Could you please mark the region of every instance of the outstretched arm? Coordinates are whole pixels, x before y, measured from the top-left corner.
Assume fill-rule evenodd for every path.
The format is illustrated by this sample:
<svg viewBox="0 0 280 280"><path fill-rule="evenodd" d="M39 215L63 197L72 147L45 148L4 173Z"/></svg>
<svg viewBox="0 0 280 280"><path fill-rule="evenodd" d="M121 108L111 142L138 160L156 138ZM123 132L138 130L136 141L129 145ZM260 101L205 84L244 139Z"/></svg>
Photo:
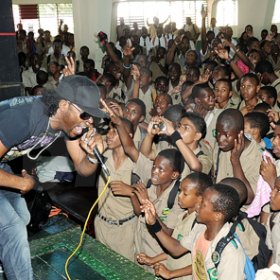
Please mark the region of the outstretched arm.
<svg viewBox="0 0 280 280"><path fill-rule="evenodd" d="M183 247L177 239L175 239L169 235L165 231L160 228L160 230L154 233L164 248L173 256L174 256L178 257L189 251L187 249ZM152 202L150 202L147 198L146 200L142 200L142 204L141 209L145 216L146 221L147 225L154 227L154 225L158 222L156 217L156 210Z"/></svg>

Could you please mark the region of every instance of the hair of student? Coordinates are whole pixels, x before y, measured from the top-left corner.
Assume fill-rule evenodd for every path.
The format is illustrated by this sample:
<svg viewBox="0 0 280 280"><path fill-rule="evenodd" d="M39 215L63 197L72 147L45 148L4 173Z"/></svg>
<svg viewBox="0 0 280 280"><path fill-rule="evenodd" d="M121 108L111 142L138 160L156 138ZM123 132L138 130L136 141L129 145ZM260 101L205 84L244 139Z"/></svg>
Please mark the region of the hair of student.
<svg viewBox="0 0 280 280"><path fill-rule="evenodd" d="M267 73L274 73L273 67L271 63L269 61L265 60L260 60L262 61L258 62L255 68L255 72L258 73L262 74L266 72Z"/></svg>
<svg viewBox="0 0 280 280"><path fill-rule="evenodd" d="M208 83L201 83L203 84L198 84L193 87L191 96L193 99L198 98L199 98L199 96L201 92L202 91L206 89L207 90L211 90L212 92L212 90L209 85Z"/></svg>
<svg viewBox="0 0 280 280"><path fill-rule="evenodd" d="M172 97L168 94L166 93L161 93L157 95L157 97L160 96L164 96L165 97L167 102L168 102L169 105L173 105Z"/></svg>
<svg viewBox="0 0 280 280"><path fill-rule="evenodd" d="M241 81L245 79L249 79L247 78L255 80L256 84L258 85L260 84L260 80L258 76L254 73L246 73L248 74L244 74L241 78Z"/></svg>
<svg viewBox="0 0 280 280"><path fill-rule="evenodd" d="M183 115L185 112L185 108L180 104L175 104L177 105L172 105L168 107L163 116L170 121L172 121L174 123L178 123L181 119Z"/></svg>
<svg viewBox="0 0 280 280"><path fill-rule="evenodd" d="M215 184L211 186L208 189L212 190L218 194L216 199L212 201L213 207L213 211L222 213L224 216L224 221L226 222L230 222L233 218L237 216L240 208L240 201L239 196L236 190L233 188L227 185L223 184Z"/></svg>
<svg viewBox="0 0 280 280"><path fill-rule="evenodd" d="M254 107L253 112L259 112L267 114L267 110L271 109L271 107L268 103L264 102L262 102L258 104Z"/></svg>
<svg viewBox="0 0 280 280"><path fill-rule="evenodd" d="M212 180L210 176L202 172L193 172L186 176L183 180L189 179L191 182L195 184L197 195L202 195L207 188L213 184Z"/></svg>
<svg viewBox="0 0 280 280"><path fill-rule="evenodd" d="M222 184L227 185L235 189L237 192L239 196L240 202L240 207L244 205L244 204L247 200L248 195L248 191L244 182L237 178L233 177L229 177L225 178L218 183Z"/></svg>
<svg viewBox="0 0 280 280"><path fill-rule="evenodd" d="M250 112L244 116L244 119L247 120L252 128L257 128L259 131L261 138L264 138L269 131L270 129L270 125L268 116L264 113L260 112Z"/></svg>
<svg viewBox="0 0 280 280"><path fill-rule="evenodd" d="M210 69L208 70L212 71L218 66L217 62L211 60L209 61L203 62L204 66L204 69Z"/></svg>
<svg viewBox="0 0 280 280"><path fill-rule="evenodd" d="M206 122L205 121L202 117L195 113L191 112L187 112L183 114L182 119L185 118L187 118L195 127L198 132L202 134L201 140L202 139L205 137L207 130Z"/></svg>
<svg viewBox="0 0 280 280"><path fill-rule="evenodd" d="M158 157L160 156L166 158L170 163L174 172L175 171L179 172L179 174L181 174L184 168L184 161L182 155L178 150L174 149L167 149L160 151L157 156Z"/></svg>
<svg viewBox="0 0 280 280"><path fill-rule="evenodd" d="M232 91L232 84L230 80L228 79L223 78L218 80L217 79L216 83L219 82L221 82L226 83L230 91Z"/></svg>
<svg viewBox="0 0 280 280"><path fill-rule="evenodd" d="M164 76L160 76L156 78L154 83L156 84L160 82L160 81L164 82L164 83L167 87L169 85L169 81L167 77Z"/></svg>
<svg viewBox="0 0 280 280"><path fill-rule="evenodd" d="M112 74L108 72L107 72L103 74L103 78L107 79L111 84L112 87L115 87L117 83L117 81L113 75L114 74Z"/></svg>
<svg viewBox="0 0 280 280"><path fill-rule="evenodd" d="M179 63L173 62L173 63L169 65L168 69L169 71L173 68L174 68L180 72L181 74L181 67Z"/></svg>
<svg viewBox="0 0 280 280"><path fill-rule="evenodd" d="M39 70L36 75L36 81L38 85L44 85L48 80L49 74L46 72L42 70Z"/></svg>
<svg viewBox="0 0 280 280"><path fill-rule="evenodd" d="M188 87L192 86L194 83L193 81L188 80L186 81L182 84L181 91L181 93L185 91Z"/></svg>
<svg viewBox="0 0 280 280"><path fill-rule="evenodd" d="M251 46L254 42L258 42L259 44L259 40L255 37L249 37L247 40L247 46Z"/></svg>
<svg viewBox="0 0 280 280"><path fill-rule="evenodd" d="M238 132L244 130L244 118L241 112L237 109L229 108L230 109L225 109L225 110L221 112L217 119L217 123L227 123L228 127L232 129L234 129Z"/></svg>
<svg viewBox="0 0 280 280"><path fill-rule="evenodd" d="M142 100L138 98L131 98L133 99L129 99L127 103L127 104L132 103L136 104L141 110L141 116L144 116L145 118L146 114L146 106L144 102Z"/></svg>
<svg viewBox="0 0 280 280"><path fill-rule="evenodd" d="M141 75L145 75L149 77L152 77L152 73L151 70L146 67L141 67L140 72Z"/></svg>
<svg viewBox="0 0 280 280"><path fill-rule="evenodd" d="M259 89L265 91L267 96L269 97L267 98L273 98L275 101L276 103L277 97L277 91L275 87L267 85L268 86L263 86Z"/></svg>
<svg viewBox="0 0 280 280"><path fill-rule="evenodd" d="M231 70L229 69L232 69L228 66L224 65L218 65L213 69L213 73L215 71L220 71L224 73L228 78L230 78L230 74Z"/></svg>

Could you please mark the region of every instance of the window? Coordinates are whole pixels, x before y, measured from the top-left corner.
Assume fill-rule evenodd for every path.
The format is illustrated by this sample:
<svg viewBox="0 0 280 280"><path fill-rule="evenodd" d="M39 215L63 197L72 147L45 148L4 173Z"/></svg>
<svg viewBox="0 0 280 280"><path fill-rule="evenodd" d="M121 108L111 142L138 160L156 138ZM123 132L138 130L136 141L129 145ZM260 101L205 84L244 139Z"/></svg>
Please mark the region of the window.
<svg viewBox="0 0 280 280"><path fill-rule="evenodd" d="M182 28L185 23L187 17L191 17L193 22L195 22L200 28L201 24L201 11L202 5L207 8L207 0L193 1L148 1L130 2L126 1L124 2L116 3L117 7L117 24L119 24L119 18L123 17L126 24L132 28L133 22L137 22L139 27L140 28L147 24L146 22L152 23L153 18L154 16L158 17L160 22L164 22L170 15L171 22L176 22L177 28Z"/></svg>
<svg viewBox="0 0 280 280"><path fill-rule="evenodd" d="M227 26L225 25L233 26L237 26L238 24L238 5L236 0L219 0L216 7L216 14L217 26Z"/></svg>
<svg viewBox="0 0 280 280"><path fill-rule="evenodd" d="M275 3L274 12L272 20L272 24L279 24L280 22L280 0L275 0ZM278 28L279 30L279 25Z"/></svg>
<svg viewBox="0 0 280 280"><path fill-rule="evenodd" d="M23 25L23 27L27 32L32 31L36 34L38 29L41 28L45 30L49 30L53 36L58 35L58 28L60 19L64 20L64 23L68 25L69 31L73 33L73 23L72 4L40 4L36 5L13 5L13 12L15 28L20 21ZM37 10L37 16L35 15Z"/></svg>

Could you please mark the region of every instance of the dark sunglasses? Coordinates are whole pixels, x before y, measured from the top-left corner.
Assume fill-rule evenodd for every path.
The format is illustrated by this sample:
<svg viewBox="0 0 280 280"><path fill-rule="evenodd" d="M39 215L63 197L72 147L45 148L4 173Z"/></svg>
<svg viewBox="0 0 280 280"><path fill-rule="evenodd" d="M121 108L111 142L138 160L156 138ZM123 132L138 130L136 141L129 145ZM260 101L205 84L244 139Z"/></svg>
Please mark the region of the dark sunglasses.
<svg viewBox="0 0 280 280"><path fill-rule="evenodd" d="M80 119L85 120L85 121L90 119L92 116L86 112L81 110L81 109L74 104L70 102L70 103L75 109L79 111L80 115L79 114Z"/></svg>

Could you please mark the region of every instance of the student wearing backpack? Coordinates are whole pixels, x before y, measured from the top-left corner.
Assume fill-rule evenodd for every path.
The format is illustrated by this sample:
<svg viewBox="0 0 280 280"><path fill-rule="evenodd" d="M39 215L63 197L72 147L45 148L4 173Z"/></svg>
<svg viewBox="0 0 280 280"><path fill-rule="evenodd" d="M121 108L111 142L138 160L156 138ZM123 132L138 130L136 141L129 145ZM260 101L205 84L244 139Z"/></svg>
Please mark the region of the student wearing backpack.
<svg viewBox="0 0 280 280"><path fill-rule="evenodd" d="M257 221L248 217L246 213L240 210L239 213L235 220L234 225L233 223L232 228L239 238L245 252L252 262L256 272L259 269L266 268L268 264L271 254L271 252L266 244L266 240L267 232L265 227ZM219 183L227 185L235 189L239 195L240 201L240 208L241 210L247 199L247 189L244 183L240 179L232 177L228 177L224 179Z"/></svg>
<svg viewBox="0 0 280 280"><path fill-rule="evenodd" d="M148 189L143 183L136 184L134 192L136 194L134 198L131 199L135 212L139 216L135 236L135 254L143 253L149 256L156 256L164 251L157 241L156 236L149 231L145 222L145 218L141 214L139 199L145 198L150 200L157 212L159 221L167 234L171 235L178 220L178 216L183 212L178 203L178 191L176 191L176 195L173 201L173 205L168 206L168 202L170 194L176 186L176 181L178 180L183 169L183 158L179 151L172 149L167 149L160 152L154 161L151 173L151 185ZM152 268L148 266L143 267L148 271L153 272ZM139 177L145 181L141 176Z"/></svg>
<svg viewBox="0 0 280 280"><path fill-rule="evenodd" d="M149 230L154 233L163 246L174 256L180 256L190 250L192 253L192 263L193 279L208 279L206 280L223 279L237 280L246 279L254 279L254 269L251 267L253 271L253 276L249 277L245 272L246 255L240 243L236 237L226 245L220 255L215 252L216 246L219 241L229 233L231 226L229 223L238 213L240 200L236 190L228 186L220 184L216 184L206 189L203 195L201 205L198 210L197 221L206 225L206 230L192 231L190 235L185 237L180 241L169 236L161 227L155 216L155 210L152 204L146 200L142 200L142 210L145 214L146 221L148 225Z"/></svg>
<svg viewBox="0 0 280 280"><path fill-rule="evenodd" d="M178 200L179 206L185 210L180 216L172 234L172 237L180 241L185 235L190 234L191 230L196 226L200 226L204 228L205 226L201 224L199 225L196 222L196 208L201 203L202 195L208 186L212 185L212 181L209 176L201 172L193 172L183 179L180 187ZM192 279L191 272L191 254L187 253L178 258L174 258L169 254L165 253L152 257L146 255L142 253L137 256L137 261L141 264L145 264L153 267L155 271L155 275L167 279L188 280ZM166 260L166 266L161 262Z"/></svg>

